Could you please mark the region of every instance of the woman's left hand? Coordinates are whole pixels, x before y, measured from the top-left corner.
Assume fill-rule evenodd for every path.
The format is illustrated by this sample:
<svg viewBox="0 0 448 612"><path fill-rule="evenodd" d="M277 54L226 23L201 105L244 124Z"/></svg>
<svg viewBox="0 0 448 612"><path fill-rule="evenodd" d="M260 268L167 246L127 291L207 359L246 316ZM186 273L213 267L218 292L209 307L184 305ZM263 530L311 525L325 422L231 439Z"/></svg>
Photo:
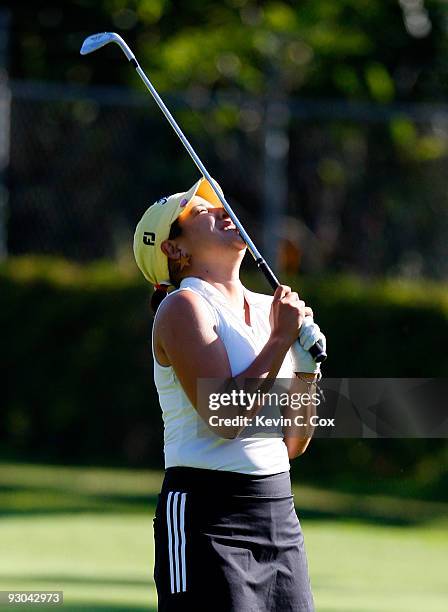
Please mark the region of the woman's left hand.
<svg viewBox="0 0 448 612"><path fill-rule="evenodd" d="M326 339L319 326L314 321L312 315L306 315L300 329L298 340L291 346L291 354L295 371L303 373L307 372L312 373L320 373L320 364L315 362L308 350L318 341L320 341L325 351L326 349Z"/></svg>

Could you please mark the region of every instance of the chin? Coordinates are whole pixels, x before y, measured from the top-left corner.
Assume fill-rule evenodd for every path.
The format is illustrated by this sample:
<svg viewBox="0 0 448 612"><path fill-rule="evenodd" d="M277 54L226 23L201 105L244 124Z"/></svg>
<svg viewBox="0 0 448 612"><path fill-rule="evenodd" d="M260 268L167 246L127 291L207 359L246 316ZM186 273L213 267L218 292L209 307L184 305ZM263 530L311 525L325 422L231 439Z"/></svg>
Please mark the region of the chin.
<svg viewBox="0 0 448 612"><path fill-rule="evenodd" d="M247 246L243 240L238 236L235 240L231 242L231 245L240 251L244 251L247 247Z"/></svg>
<svg viewBox="0 0 448 612"><path fill-rule="evenodd" d="M225 232L223 236L222 232L220 242L223 247L227 250L229 248L235 249L239 251L245 251L247 247L245 243L239 234L234 232Z"/></svg>

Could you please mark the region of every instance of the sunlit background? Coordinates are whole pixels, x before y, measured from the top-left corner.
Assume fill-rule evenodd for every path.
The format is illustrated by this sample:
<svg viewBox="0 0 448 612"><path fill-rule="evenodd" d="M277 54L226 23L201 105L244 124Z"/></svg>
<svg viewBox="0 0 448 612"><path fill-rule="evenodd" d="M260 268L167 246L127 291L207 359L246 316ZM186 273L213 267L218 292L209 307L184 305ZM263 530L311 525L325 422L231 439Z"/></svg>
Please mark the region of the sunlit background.
<svg viewBox="0 0 448 612"><path fill-rule="evenodd" d="M132 257L132 231L145 208L160 197L188 189L199 178L195 166L119 48L112 44L87 57L78 53L85 36L101 31L116 31L123 36L279 278L294 287L312 307L329 343L326 377L447 377L448 321L448 4L442 0L325 0L279 1L69 0L65 2L4 2L0 8L0 347L3 385L0 418L0 589L64 590L66 611L151 611L157 606L152 575L152 518L163 472L162 421L152 378L150 288L141 278ZM448 523L447 446L445 440L394 440L316 440L292 466L296 505L304 530L318 612L437 612L447 608ZM248 255L244 264L244 283L254 290L270 293L270 288Z"/></svg>

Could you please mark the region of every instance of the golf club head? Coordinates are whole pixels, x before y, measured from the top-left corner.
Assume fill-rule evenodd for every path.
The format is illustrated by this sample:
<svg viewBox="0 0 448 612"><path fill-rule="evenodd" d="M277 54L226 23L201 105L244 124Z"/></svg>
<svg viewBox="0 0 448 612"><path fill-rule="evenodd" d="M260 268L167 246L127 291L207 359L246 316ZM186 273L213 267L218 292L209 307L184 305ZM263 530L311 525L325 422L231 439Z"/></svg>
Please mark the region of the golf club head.
<svg viewBox="0 0 448 612"><path fill-rule="evenodd" d="M106 45L113 42L119 45L129 60L135 57L134 56L130 49L121 37L117 34L113 32L105 32L92 35L86 38L83 43L80 52L83 55L89 54Z"/></svg>

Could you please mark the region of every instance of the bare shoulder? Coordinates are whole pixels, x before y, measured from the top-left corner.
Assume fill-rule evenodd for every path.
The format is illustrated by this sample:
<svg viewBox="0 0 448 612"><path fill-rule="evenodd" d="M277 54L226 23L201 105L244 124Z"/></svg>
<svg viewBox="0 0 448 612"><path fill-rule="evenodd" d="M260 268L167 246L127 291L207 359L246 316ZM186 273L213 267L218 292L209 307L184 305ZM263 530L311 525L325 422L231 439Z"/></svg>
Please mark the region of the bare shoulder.
<svg viewBox="0 0 448 612"><path fill-rule="evenodd" d="M157 361L162 365L170 365L171 362L166 352L174 345L186 345L196 341L198 336L205 336L209 337L214 334L214 320L208 308L204 307L203 298L195 292L188 290L180 290L168 295L160 304L154 324L154 348Z"/></svg>
<svg viewBox="0 0 448 612"><path fill-rule="evenodd" d="M194 351L203 351L212 345L216 346L217 334L215 319L211 310L207 306L207 302L201 295L189 290L182 290L166 297L162 302L159 308L154 325L154 348L156 357L161 365L171 365L177 368L176 372L185 372L188 368L185 359L193 359Z"/></svg>
<svg viewBox="0 0 448 612"><path fill-rule="evenodd" d="M211 311L207 306L205 299L194 291L186 290L179 290L166 297L162 302L156 317L154 330L156 339L163 342L169 337L185 338L192 339L192 334L208 335L215 333L215 320Z"/></svg>
<svg viewBox="0 0 448 612"><path fill-rule="evenodd" d="M159 307L155 324L162 325L168 323L174 323L178 322L186 316L190 317L193 319L207 320L210 316L209 309L204 307L204 300L200 295L193 291L187 290L178 290L167 296L162 302Z"/></svg>

